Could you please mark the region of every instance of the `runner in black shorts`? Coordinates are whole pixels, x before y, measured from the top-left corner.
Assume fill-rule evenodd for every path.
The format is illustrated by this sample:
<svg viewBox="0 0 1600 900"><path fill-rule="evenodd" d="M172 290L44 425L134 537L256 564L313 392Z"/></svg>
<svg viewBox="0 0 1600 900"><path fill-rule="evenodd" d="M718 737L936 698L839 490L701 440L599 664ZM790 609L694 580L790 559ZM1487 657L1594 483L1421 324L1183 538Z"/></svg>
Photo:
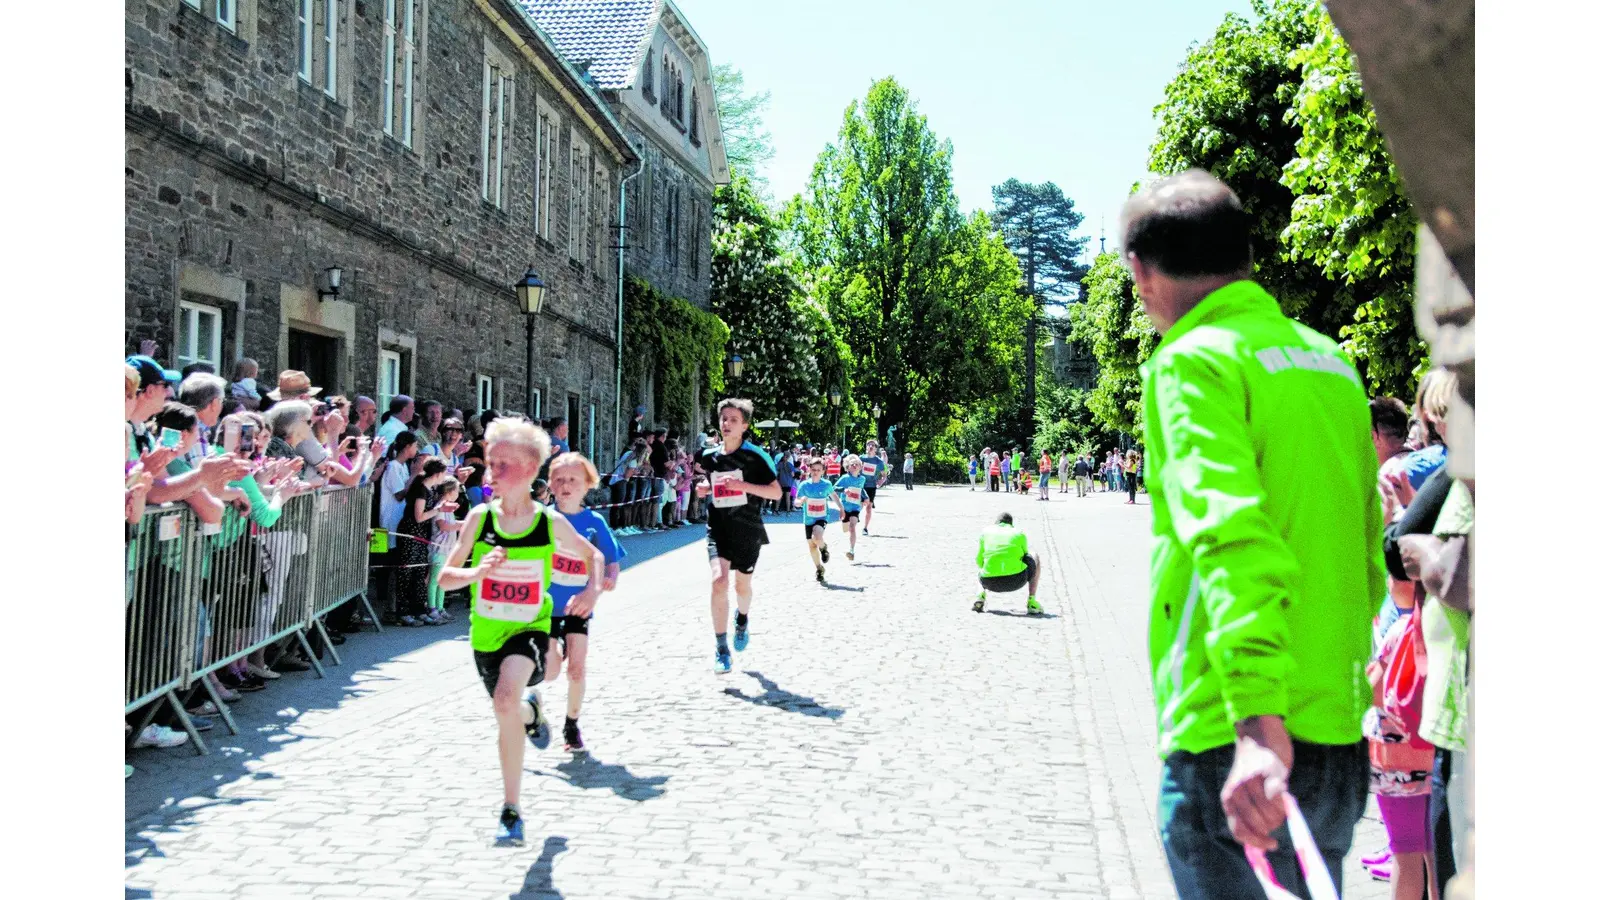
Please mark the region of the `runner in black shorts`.
<svg viewBox="0 0 1600 900"><path fill-rule="evenodd" d="M844 512L834 487L823 478L826 467L825 460L814 458L807 463L808 478L797 487L804 526L804 533L815 570L818 583L825 583L825 565L830 559L825 537L825 529L828 519L828 505L830 500Z"/></svg>
<svg viewBox="0 0 1600 900"><path fill-rule="evenodd" d="M862 534L870 535L870 525L875 507L877 489L889 478L889 467L887 461L882 457L877 440L869 440L866 444L861 458L862 474L866 481L862 517Z"/></svg>
<svg viewBox="0 0 1600 900"><path fill-rule="evenodd" d="M742 652L748 645L748 622L753 593L751 580L762 546L769 542L761 514L762 501L778 499L783 491L778 483L775 463L763 449L745 440L755 412L750 400L724 399L717 407L722 443L703 452L697 461L707 477L696 484L697 496L712 498L708 508L707 545L711 571L711 614L716 643L715 671L720 675L731 671L731 656L726 637L730 570L737 597L734 649Z"/></svg>
<svg viewBox="0 0 1600 900"><path fill-rule="evenodd" d="M531 486L551 448L545 431L520 418L498 417L485 434L488 467L496 493L494 502L475 507L464 521L459 538L438 578L445 592L471 586L473 598L469 637L477 670L491 697L498 726L498 747L505 794L496 840L519 845L525 837L519 802L526 738L541 750L549 744L549 732L537 693L524 693L542 680L548 647L552 607L549 591L557 542L586 559L598 557L600 553L559 514L532 500ZM569 614L587 616L601 590L601 568L591 567L588 583L567 605Z"/></svg>

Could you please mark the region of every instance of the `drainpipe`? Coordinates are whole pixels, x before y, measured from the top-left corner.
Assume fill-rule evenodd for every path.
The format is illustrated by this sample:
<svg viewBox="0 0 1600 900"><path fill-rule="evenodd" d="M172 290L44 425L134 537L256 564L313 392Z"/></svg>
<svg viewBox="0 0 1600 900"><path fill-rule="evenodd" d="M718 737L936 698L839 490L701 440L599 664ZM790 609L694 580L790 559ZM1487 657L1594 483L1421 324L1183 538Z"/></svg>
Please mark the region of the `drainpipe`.
<svg viewBox="0 0 1600 900"><path fill-rule="evenodd" d="M640 161L636 169L622 178L619 183L619 213L617 279L618 285L615 368L614 433L614 450L619 456L621 452L621 423L623 355L625 260L628 241L626 190L629 181L643 172L644 165L643 150L639 146Z"/></svg>

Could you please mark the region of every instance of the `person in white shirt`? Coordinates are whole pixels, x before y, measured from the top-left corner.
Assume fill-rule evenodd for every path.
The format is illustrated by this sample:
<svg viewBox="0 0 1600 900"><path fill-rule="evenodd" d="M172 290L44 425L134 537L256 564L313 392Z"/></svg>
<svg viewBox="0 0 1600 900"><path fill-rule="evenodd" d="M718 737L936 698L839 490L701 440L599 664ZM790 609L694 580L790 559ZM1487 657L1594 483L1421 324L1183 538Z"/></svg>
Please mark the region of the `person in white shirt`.
<svg viewBox="0 0 1600 900"><path fill-rule="evenodd" d="M905 454L902 469L905 476L905 486L908 491L913 488L914 462L913 455L909 451Z"/></svg>
<svg viewBox="0 0 1600 900"><path fill-rule="evenodd" d="M397 436L408 429L409 424L415 414L415 405L411 398L405 395L397 395L390 402L388 411L379 426L377 436L385 439L392 449L395 445Z"/></svg>

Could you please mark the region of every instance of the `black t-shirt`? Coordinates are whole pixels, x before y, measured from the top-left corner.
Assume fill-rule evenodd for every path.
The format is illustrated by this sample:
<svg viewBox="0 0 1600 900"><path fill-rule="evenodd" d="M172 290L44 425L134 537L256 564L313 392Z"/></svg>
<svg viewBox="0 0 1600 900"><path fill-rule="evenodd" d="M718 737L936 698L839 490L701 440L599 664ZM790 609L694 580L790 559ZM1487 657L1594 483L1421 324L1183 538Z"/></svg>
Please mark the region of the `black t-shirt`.
<svg viewBox="0 0 1600 900"><path fill-rule="evenodd" d="M767 485L777 481L776 467L769 455L759 446L747 441L731 453L725 453L721 444L703 452L698 459L698 464L715 483L715 472L737 472L736 478L755 485ZM761 514L762 498L748 494L746 501L742 506L719 507L713 502L708 505L708 530L722 540L754 540L765 544L767 537Z"/></svg>
<svg viewBox="0 0 1600 900"><path fill-rule="evenodd" d="M419 476L413 478L407 489L404 501L404 508L401 523L402 528L409 526L414 528L419 525L414 516L415 508L415 502L419 500L425 501L425 510L432 491L426 486L424 477Z"/></svg>
<svg viewBox="0 0 1600 900"><path fill-rule="evenodd" d="M664 438L659 438L650 448L649 457L650 465L655 477L661 478L666 469L666 463L667 453Z"/></svg>

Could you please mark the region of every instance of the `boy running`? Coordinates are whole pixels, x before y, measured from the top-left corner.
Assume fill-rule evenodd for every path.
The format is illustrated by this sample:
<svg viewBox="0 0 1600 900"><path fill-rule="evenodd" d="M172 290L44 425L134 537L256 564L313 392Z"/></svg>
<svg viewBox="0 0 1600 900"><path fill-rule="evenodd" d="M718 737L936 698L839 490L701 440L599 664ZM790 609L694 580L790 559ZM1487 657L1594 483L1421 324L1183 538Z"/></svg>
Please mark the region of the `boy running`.
<svg viewBox="0 0 1600 900"><path fill-rule="evenodd" d="M864 453L860 458L861 474L865 480L865 501L862 505L862 535L870 534L870 524L875 506L877 489L888 479L890 473L888 463L880 454L879 444L875 440L870 440L865 444Z"/></svg>
<svg viewBox="0 0 1600 900"><path fill-rule="evenodd" d="M846 558L855 561L856 533L856 521L861 518L864 508L869 509L867 495L868 482L863 473L864 469L863 461L852 453L844 459L843 463L846 474L837 479L833 486L842 512L842 523L849 535L850 543Z"/></svg>
<svg viewBox="0 0 1600 900"><path fill-rule="evenodd" d="M553 604L546 681L553 681L561 672L563 660L567 661L568 688L564 734L565 749L570 752L582 751L584 746L577 721L586 687L586 660L591 617L567 613L570 601L585 589L594 560L577 552L558 539L554 559L550 592ZM603 591L614 591L626 551L617 542L604 518L582 505L586 493L599 487L599 475L592 462L579 453L567 452L552 460L548 476L557 509L579 533L598 549L603 559L604 574L601 585Z"/></svg>
<svg viewBox="0 0 1600 900"><path fill-rule="evenodd" d="M830 560L825 538L825 529L828 519L828 503L830 499L844 512L834 487L824 479L825 463L822 459L811 459L808 464L808 479L800 485L799 492L806 540L816 572L816 580L823 584L825 577L824 565Z"/></svg>
<svg viewBox="0 0 1600 900"><path fill-rule="evenodd" d="M762 546L769 542L760 511L763 500L776 500L781 494L774 463L764 450L746 440L755 409L749 400L728 398L718 403L717 410L722 442L702 452L698 462L709 478L695 484L698 497L712 497L707 516L707 545L711 566L711 611L717 646L715 672L726 675L732 668L726 633L728 613L728 583L731 570L737 597L734 649L742 652L748 645L748 623L753 594L751 580Z"/></svg>
<svg viewBox="0 0 1600 900"><path fill-rule="evenodd" d="M548 435L525 419L507 417L496 418L485 434L488 469L495 487L495 499L472 509L464 521L460 537L438 579L445 592L472 586L470 641L480 678L491 695L499 730L498 747L505 794L496 841L521 845L525 833L519 803L524 756L523 735L539 749L549 746L549 730L536 692L523 692L542 681L553 607L548 592L557 541L581 557L599 558L599 552L561 516L532 500L532 485L551 449ZM587 616L601 590L601 566L591 567L585 588L568 602L567 615Z"/></svg>

